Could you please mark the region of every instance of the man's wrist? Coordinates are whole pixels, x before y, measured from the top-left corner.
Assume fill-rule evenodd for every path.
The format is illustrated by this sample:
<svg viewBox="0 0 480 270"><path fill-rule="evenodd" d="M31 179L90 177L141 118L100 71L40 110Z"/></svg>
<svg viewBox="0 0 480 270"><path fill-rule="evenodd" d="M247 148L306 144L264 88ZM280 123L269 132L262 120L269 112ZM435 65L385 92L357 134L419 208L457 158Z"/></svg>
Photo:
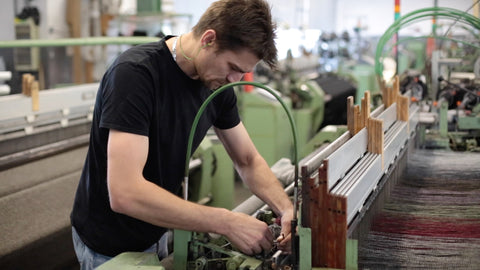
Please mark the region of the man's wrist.
<svg viewBox="0 0 480 270"><path fill-rule="evenodd" d="M280 217L282 217L287 214L288 215L289 213L292 217L293 215L293 204L289 204L291 205L285 207L281 209L280 210Z"/></svg>

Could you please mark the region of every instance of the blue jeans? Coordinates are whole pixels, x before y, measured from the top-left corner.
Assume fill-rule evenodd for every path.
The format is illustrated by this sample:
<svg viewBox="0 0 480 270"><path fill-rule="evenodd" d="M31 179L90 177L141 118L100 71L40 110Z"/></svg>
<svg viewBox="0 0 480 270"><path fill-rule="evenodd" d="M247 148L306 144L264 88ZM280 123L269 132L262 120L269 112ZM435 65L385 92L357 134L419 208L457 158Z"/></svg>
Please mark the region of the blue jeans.
<svg viewBox="0 0 480 270"><path fill-rule="evenodd" d="M75 252L80 265L80 270L92 270L111 259L113 257L106 256L96 252L86 246L79 236L77 232L72 225L72 236ZM168 242L170 235L168 231L161 237L159 241L143 252L157 253L160 260L168 256Z"/></svg>

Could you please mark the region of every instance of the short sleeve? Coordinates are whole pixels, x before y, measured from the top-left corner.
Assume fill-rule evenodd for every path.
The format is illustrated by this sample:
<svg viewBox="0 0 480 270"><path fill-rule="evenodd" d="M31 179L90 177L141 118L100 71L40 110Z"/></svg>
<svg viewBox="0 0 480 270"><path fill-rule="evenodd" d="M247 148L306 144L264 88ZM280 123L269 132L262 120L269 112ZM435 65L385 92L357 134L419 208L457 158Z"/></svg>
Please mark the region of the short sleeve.
<svg viewBox="0 0 480 270"><path fill-rule="evenodd" d="M100 120L100 127L118 130L131 133L148 136L150 123L153 107L153 86L152 79L149 73L146 69L131 63L121 63L111 69L106 78L102 87L102 96L103 100L102 109L102 117Z"/></svg>
<svg viewBox="0 0 480 270"><path fill-rule="evenodd" d="M233 88L228 88L230 89L224 90L226 91L217 97L222 97L222 104L220 107L220 111L217 118L214 123L213 123L215 127L222 129L227 129L232 128L236 126L240 123L240 119L238 111L237 103L237 99L235 94Z"/></svg>

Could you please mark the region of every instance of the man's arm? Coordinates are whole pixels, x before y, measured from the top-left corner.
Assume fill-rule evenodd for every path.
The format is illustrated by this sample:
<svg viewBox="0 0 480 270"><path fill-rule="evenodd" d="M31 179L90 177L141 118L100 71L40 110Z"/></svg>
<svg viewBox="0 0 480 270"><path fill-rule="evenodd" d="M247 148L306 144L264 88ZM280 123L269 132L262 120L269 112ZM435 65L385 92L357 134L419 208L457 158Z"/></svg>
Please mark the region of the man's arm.
<svg viewBox="0 0 480 270"><path fill-rule="evenodd" d="M248 254L257 253L270 247L273 240L266 224L242 213L234 213L225 209L204 206L186 201L178 197L144 178L143 171L148 156L148 137L118 131L110 130L108 144L108 156L107 181L111 207L113 211L127 215L161 227L180 229L201 232L211 232L224 235L238 248L243 252Z"/></svg>
<svg viewBox="0 0 480 270"><path fill-rule="evenodd" d="M284 250L288 250L289 248L291 221L293 217L293 206L291 202L280 183L275 176L262 156L258 152L250 138L243 124L242 122L235 127L227 130L215 129L218 136L222 142L233 161L237 171L243 180L253 193L268 204L276 214L282 218L282 233L286 236L284 240L280 242L279 247Z"/></svg>

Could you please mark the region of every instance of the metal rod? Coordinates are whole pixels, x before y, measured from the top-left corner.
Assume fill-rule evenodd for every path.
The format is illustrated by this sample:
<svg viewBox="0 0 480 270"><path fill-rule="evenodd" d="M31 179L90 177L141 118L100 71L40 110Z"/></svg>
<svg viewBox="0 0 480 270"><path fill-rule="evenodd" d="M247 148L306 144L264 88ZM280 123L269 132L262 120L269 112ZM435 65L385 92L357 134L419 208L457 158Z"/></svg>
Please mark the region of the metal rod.
<svg viewBox="0 0 480 270"><path fill-rule="evenodd" d="M21 165L36 159L44 158L48 156L56 154L60 152L79 147L87 145L89 141L89 134L86 134L71 138L49 144L22 151L4 156L0 157L0 170L4 170L12 167Z"/></svg>
<svg viewBox="0 0 480 270"><path fill-rule="evenodd" d="M159 41L161 39L157 37L90 37L86 38L75 38L49 39L25 39L5 41L0 41L0 48L8 48L31 47L51 47L74 46L102 45L110 45L108 44L117 45L128 44L133 45Z"/></svg>

